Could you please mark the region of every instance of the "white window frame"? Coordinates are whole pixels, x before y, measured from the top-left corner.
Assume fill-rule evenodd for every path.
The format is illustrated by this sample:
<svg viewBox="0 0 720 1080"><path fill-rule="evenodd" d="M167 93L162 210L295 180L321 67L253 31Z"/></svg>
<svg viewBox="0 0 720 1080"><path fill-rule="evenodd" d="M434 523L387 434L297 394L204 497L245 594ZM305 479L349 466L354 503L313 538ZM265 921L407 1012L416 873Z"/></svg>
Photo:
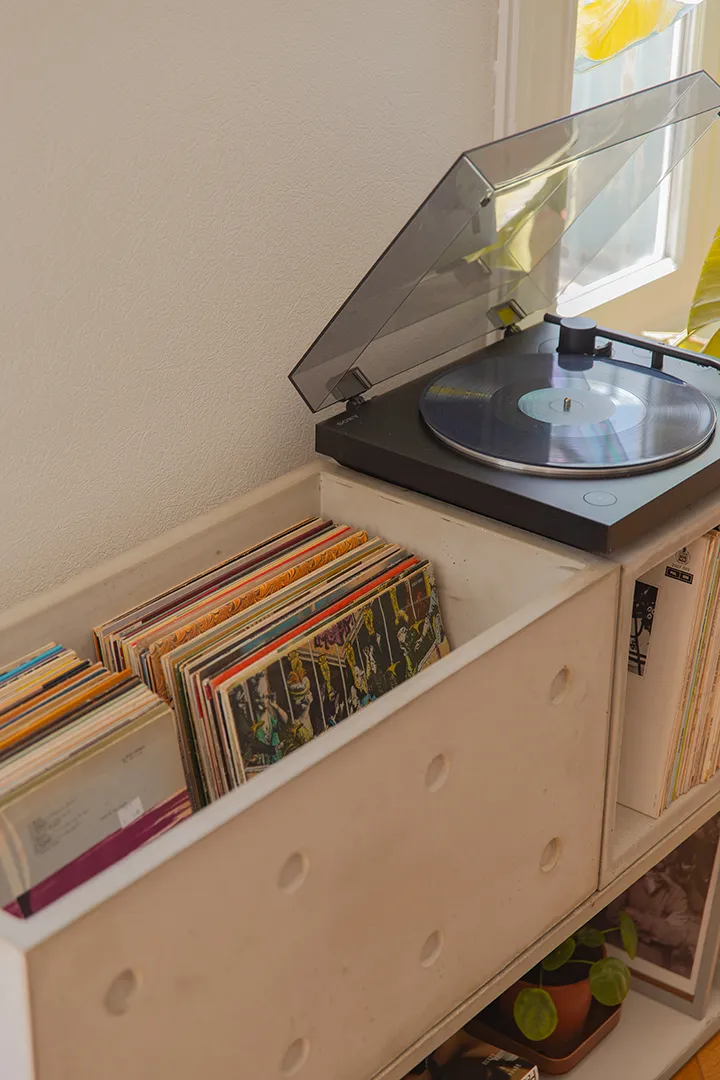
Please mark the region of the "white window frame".
<svg viewBox="0 0 720 1080"><path fill-rule="evenodd" d="M684 252L684 225L689 212L690 174L688 163L683 160L660 185L660 228L657 233L654 251L630 268L621 270L601 280L592 287L577 292L571 289L569 298L560 298L557 307L558 314L570 316L584 313L675 272L681 264ZM675 39L670 79L701 67L705 3L674 24ZM667 151L669 155L671 134L668 133Z"/></svg>
<svg viewBox="0 0 720 1080"><path fill-rule="evenodd" d="M500 0L498 16L498 42L494 120L494 137L498 139L558 118L569 113L571 106L577 0Z"/></svg>
<svg viewBox="0 0 720 1080"><path fill-rule="evenodd" d="M688 214L671 213L671 231L668 256L603 281L603 287L576 305L602 323L637 334L646 331L682 331L702 260L720 222L720 119L712 131L706 134L692 156L692 173L682 164L673 187L668 188L671 201L682 190L690 209ZM494 123L496 139L557 118L571 112L577 0L500 0ZM703 18L702 35L697 35L692 68L703 68L720 82L720 2L707 0L688 19ZM566 304L562 313L570 314L575 309Z"/></svg>

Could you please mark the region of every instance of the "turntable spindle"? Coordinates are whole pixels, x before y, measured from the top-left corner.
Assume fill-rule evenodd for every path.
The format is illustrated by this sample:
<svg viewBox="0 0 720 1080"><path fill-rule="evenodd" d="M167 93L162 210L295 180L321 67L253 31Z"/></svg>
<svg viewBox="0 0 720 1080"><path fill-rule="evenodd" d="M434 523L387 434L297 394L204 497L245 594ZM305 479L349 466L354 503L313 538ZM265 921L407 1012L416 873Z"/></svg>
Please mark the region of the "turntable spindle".
<svg viewBox="0 0 720 1080"><path fill-rule="evenodd" d="M569 412L571 408L571 399L565 396L563 404L563 412Z"/></svg>

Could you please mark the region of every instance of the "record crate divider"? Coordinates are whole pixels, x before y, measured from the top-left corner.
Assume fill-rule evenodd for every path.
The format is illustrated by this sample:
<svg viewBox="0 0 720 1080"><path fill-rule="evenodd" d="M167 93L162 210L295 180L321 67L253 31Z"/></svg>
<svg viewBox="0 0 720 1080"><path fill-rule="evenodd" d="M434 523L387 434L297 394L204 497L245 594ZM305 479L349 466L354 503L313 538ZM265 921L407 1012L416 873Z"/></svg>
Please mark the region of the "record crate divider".
<svg viewBox="0 0 720 1080"><path fill-rule="evenodd" d="M396 1080L712 813L720 796L713 782L655 821L646 818L628 842L616 800L632 576L644 560L670 552L720 519L720 500L710 500L629 553L598 558L315 459L313 463L266 485L0 614L0 664L53 640L92 656L92 626L305 517L318 513L366 529L427 556L434 566L452 653L276 765L24 922L0 911L1 1080L141 1080L291 1076L316 1080Z"/></svg>

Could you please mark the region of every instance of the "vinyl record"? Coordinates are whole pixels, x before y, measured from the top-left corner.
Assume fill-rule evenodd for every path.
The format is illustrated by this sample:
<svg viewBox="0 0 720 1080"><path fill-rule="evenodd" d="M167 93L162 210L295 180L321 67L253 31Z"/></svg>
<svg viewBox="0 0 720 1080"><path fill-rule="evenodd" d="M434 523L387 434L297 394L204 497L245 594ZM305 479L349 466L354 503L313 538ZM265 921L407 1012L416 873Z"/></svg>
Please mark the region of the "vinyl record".
<svg viewBox="0 0 720 1080"><path fill-rule="evenodd" d="M562 356L562 367L556 353L473 359L439 375L423 390L420 407L422 417L435 436L457 452L493 466L531 474L594 477L649 471L675 464L699 452L713 436L716 423L715 408L698 389L666 373L613 360Z"/></svg>

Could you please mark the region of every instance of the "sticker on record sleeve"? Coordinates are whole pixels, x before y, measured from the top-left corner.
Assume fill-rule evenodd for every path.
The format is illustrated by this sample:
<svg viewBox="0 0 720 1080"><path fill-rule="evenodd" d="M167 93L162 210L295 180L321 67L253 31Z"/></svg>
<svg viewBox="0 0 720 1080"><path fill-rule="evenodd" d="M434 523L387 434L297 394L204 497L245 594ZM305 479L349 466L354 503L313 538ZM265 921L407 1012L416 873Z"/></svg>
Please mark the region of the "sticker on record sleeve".
<svg viewBox="0 0 720 1080"><path fill-rule="evenodd" d="M119 821L122 828L124 828L143 815L143 807L141 799L138 797L135 798L123 806L119 808L117 812Z"/></svg>
<svg viewBox="0 0 720 1080"><path fill-rule="evenodd" d="M692 584L693 580L693 574L689 573L688 571L682 570L674 566L666 566L665 572L665 576L682 582L688 584Z"/></svg>
<svg viewBox="0 0 720 1080"><path fill-rule="evenodd" d="M686 546L677 551L673 560L665 568L665 576L686 584L692 584L694 576L689 570L689 564L691 560L690 551Z"/></svg>
<svg viewBox="0 0 720 1080"><path fill-rule="evenodd" d="M630 641L628 664L628 672L644 678L658 592L658 587L641 581L636 581L631 622Z"/></svg>

